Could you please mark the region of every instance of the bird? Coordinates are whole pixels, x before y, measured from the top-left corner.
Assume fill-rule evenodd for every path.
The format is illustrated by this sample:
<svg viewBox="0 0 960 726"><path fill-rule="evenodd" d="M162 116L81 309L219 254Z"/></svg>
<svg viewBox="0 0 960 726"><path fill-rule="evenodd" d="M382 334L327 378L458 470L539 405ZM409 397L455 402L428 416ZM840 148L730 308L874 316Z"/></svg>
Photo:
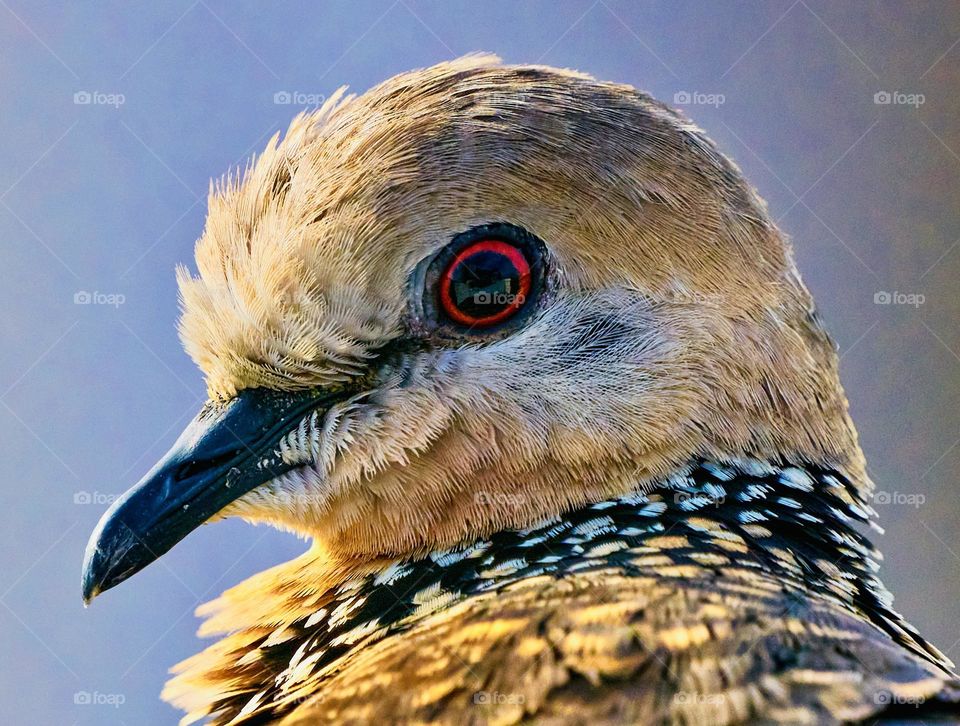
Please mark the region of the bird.
<svg viewBox="0 0 960 726"><path fill-rule="evenodd" d="M176 667L161 696L184 712L183 723L245 724L382 723L415 724L832 723L960 717L960 684L950 661L898 614L879 575L873 488L840 378L837 350L797 269L790 242L739 168L687 117L646 93L573 70L503 63L493 55L474 54L391 78L359 96L340 89L317 108L303 112L254 159L211 186L206 222L196 246L196 272L178 268L181 341L204 375L209 400L165 456L103 515L85 551L81 588L86 602L151 564L201 524L233 516L296 533L311 542L302 556L255 575L199 609L201 635L221 638Z"/></svg>

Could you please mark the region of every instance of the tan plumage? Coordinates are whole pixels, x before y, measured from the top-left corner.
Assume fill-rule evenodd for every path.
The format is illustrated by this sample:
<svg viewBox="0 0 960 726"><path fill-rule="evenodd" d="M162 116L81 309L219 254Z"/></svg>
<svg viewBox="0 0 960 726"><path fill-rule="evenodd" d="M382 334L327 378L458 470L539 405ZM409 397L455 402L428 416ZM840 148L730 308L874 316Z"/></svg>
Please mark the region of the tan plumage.
<svg viewBox="0 0 960 726"><path fill-rule="evenodd" d="M501 66L491 57L473 56L392 79L358 98L338 94L315 113L303 115L240 176L225 181L211 196L208 223L196 250L200 278L181 270L183 340L206 376L214 409L247 389L349 391L321 418L307 416L277 440L278 458L295 467L235 500L218 514L269 522L314 538L308 554L238 586L201 611L209 618L202 632L229 635L179 667L163 696L198 718L212 713L216 723L651 723L831 722L864 719L894 708L949 709L959 696L950 663L890 609L889 595L874 574L876 553L854 525L868 521L871 488L838 376L836 355L793 264L789 246L735 166L688 120L634 89L551 68ZM461 232L492 223L515 224L544 241L549 257L543 295L524 324L484 336L452 336L433 326L423 302L422 264Z"/></svg>

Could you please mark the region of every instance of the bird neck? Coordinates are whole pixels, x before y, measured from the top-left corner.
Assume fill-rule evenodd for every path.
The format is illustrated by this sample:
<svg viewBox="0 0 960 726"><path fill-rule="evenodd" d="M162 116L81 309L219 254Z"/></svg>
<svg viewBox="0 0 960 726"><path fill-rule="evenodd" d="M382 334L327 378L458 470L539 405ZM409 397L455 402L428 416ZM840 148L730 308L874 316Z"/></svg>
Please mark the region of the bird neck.
<svg viewBox="0 0 960 726"><path fill-rule="evenodd" d="M866 525L880 531L870 518L875 515L858 486L838 470L813 465L745 458L727 462L698 460L664 480L628 494L580 507L522 529L506 529L488 537L417 557L379 561L374 570L346 578L338 587L351 600L357 592L368 602L380 589L389 590L393 600L384 614L380 597L373 597L376 607L365 607L337 627L355 627L364 612L378 613L379 626L392 617L425 616L461 598L502 588L523 579L590 569L616 568L646 576L680 578L709 567L720 573L733 568L762 568L807 593L836 600L860 616L889 609L890 597L876 575L879 553L860 530Z"/></svg>
<svg viewBox="0 0 960 726"><path fill-rule="evenodd" d="M381 560L354 565L331 561L316 547L299 559L249 579L200 612L211 616L200 633L232 632L228 637L184 664L183 672L169 684L164 696L184 708L235 714L267 702L274 716L296 706L338 661L355 648L365 647L469 598L494 593L531 578L567 576L586 571L652 578L679 588L690 585L755 593L771 573L780 591L800 602L823 597L884 631L923 658L941 665L950 662L924 641L891 607L891 597L876 575L878 553L858 529L874 514L855 484L839 471L807 464L743 459L725 462L698 460L650 488L572 510L523 529L509 530L420 557ZM219 682L231 685L210 701L194 700L194 694L211 693Z"/></svg>
<svg viewBox="0 0 960 726"><path fill-rule="evenodd" d="M714 568L720 575L732 568L761 568L816 595L837 600L853 612L888 610L891 597L875 574L881 556L861 530L868 528L883 532L872 520L876 513L866 500L862 484L836 469L813 464L742 457L726 461L698 459L665 478L616 497L578 507L523 528L501 530L490 536L417 555L352 560L335 557L317 545L301 558L256 577L281 578L300 593L306 581L326 604L304 620L326 629L331 639L363 622L364 615L376 613L379 626L415 614L422 617L455 600L498 589L523 579L543 575L557 576L588 568L617 568L648 576L681 577L700 568Z"/></svg>

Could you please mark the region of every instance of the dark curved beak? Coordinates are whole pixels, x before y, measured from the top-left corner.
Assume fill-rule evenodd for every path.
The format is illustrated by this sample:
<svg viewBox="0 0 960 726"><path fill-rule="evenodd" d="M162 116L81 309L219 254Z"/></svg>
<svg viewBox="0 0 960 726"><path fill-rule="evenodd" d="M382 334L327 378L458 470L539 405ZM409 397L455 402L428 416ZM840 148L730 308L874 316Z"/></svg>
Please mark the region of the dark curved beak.
<svg viewBox="0 0 960 726"><path fill-rule="evenodd" d="M223 406L209 405L190 423L170 450L139 483L114 502L98 523L87 545L82 572L82 595L87 604L98 594L122 582L164 554L188 534L233 501L260 485L302 464L285 464L277 450L280 439L300 423L305 415L317 409L324 411L343 396L325 392L310 391L290 394L264 389L247 389Z"/></svg>

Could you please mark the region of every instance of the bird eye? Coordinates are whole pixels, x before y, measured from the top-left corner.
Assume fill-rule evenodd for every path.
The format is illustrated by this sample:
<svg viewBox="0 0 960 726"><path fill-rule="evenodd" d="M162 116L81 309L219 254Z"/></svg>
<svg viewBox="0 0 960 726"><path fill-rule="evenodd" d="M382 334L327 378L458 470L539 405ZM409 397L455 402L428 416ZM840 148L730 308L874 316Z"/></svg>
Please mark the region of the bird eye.
<svg viewBox="0 0 960 726"><path fill-rule="evenodd" d="M520 227L499 222L475 227L459 234L444 248L423 262L421 269L422 292L418 299L419 309L428 323L438 327L440 334L487 333L503 330L516 324L525 312L534 309L544 287L546 250L541 240Z"/></svg>
<svg viewBox="0 0 960 726"><path fill-rule="evenodd" d="M531 284L531 267L522 250L510 243L491 238L471 243L456 255L447 265L440 278L439 297L442 310L450 319L462 325L474 327L487 327L504 321L521 309L529 296Z"/></svg>
<svg viewBox="0 0 960 726"><path fill-rule="evenodd" d="M448 328L480 332L502 327L535 302L542 286L543 270L543 243L525 230L506 224L491 224L474 228L459 235L429 262L423 299L424 310L432 313L438 323Z"/></svg>

